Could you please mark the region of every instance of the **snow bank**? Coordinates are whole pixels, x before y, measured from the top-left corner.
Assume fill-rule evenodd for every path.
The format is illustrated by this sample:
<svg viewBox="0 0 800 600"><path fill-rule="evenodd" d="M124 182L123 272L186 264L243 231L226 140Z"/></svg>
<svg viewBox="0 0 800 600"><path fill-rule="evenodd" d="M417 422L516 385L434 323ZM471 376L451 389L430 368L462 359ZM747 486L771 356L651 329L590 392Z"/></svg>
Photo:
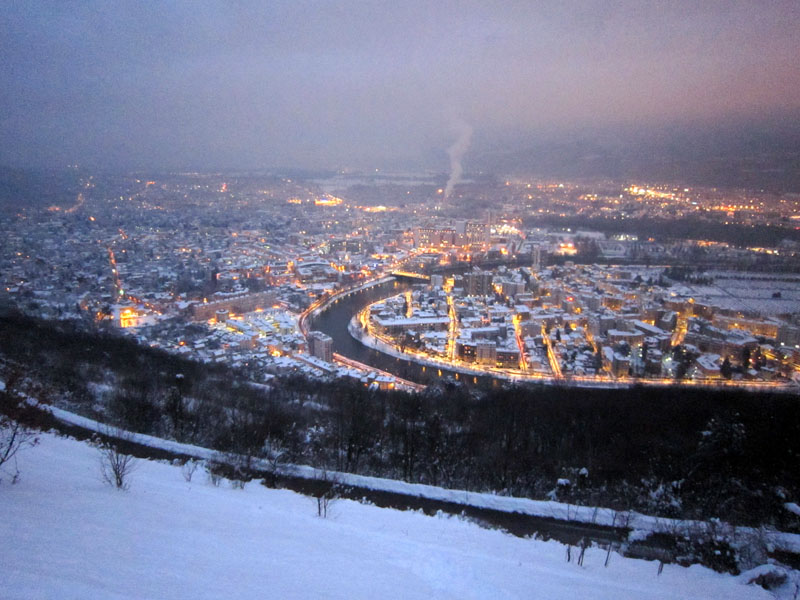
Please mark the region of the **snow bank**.
<svg viewBox="0 0 800 600"><path fill-rule="evenodd" d="M796 515L800 516L800 505L799 507L797 503L792 502L788 502L784 504L784 508L790 512Z"/></svg>

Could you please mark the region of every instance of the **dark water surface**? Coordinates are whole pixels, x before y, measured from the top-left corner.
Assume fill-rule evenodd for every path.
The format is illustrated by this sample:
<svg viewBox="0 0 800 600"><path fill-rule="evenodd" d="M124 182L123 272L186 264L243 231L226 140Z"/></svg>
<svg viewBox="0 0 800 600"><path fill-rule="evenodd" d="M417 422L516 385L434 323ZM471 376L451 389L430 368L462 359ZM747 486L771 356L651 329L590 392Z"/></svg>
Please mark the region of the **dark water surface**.
<svg viewBox="0 0 800 600"><path fill-rule="evenodd" d="M367 347L352 337L348 330L348 325L353 315L369 304L404 292L413 288L411 281L393 280L352 294L336 301L324 311L313 318L310 324L311 329L319 330L332 337L334 351L346 357L394 374L405 379L424 384L429 384L447 377L463 383L486 385L494 385L498 381L490 377L476 377L420 364L391 356Z"/></svg>

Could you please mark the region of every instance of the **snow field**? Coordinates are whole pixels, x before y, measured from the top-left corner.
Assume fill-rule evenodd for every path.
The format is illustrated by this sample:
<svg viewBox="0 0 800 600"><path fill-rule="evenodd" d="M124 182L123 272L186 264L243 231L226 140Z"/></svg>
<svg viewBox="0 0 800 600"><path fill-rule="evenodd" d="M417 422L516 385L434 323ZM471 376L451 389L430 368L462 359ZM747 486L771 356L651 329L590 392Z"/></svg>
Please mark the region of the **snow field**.
<svg viewBox="0 0 800 600"><path fill-rule="evenodd" d="M101 482L98 451L87 444L44 434L39 445L20 454L21 481L16 485L0 484L0 597L7 599L56 598L162 599L185 598L348 598L444 598L649 599L772 598L766 591L696 565L687 569L667 564L659 577L656 563L627 559L613 553L609 567L604 569L605 550L587 549L583 567L565 561L565 547L559 543L521 539L453 518L384 509L340 499L331 505L328 519L316 517L316 500L284 490L269 490L253 481L240 491L226 483L213 487L199 469L187 483L178 467L151 461L137 460L129 492L121 492Z"/></svg>

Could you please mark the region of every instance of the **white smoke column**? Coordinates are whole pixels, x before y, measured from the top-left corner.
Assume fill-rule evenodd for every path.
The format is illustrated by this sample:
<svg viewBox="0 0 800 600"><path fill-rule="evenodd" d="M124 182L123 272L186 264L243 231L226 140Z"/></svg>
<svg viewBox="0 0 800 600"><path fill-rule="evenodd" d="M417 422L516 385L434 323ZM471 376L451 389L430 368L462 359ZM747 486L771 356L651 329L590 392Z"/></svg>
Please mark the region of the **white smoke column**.
<svg viewBox="0 0 800 600"><path fill-rule="evenodd" d="M453 124L458 136L455 142L449 147L447 151L450 158L450 175L444 191L444 199L446 200L452 192L454 187L461 179L463 172L463 168L461 162L470 145L473 129L469 124L460 119L456 119Z"/></svg>

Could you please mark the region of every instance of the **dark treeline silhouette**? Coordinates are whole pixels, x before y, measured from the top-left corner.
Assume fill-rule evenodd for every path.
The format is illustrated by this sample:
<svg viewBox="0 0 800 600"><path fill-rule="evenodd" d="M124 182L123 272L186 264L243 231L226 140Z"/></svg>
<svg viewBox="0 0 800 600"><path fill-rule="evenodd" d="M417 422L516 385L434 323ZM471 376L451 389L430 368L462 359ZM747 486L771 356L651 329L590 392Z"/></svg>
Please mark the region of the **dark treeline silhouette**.
<svg viewBox="0 0 800 600"><path fill-rule="evenodd" d="M27 208L40 208L52 205L65 206L72 205L75 201L78 193L83 189L81 183L81 176L86 174L73 169L36 170L13 168L0 165L0 210L5 210L9 212Z"/></svg>
<svg viewBox="0 0 800 600"><path fill-rule="evenodd" d="M79 324L42 322L16 314L0 315L3 370L25 370L21 391L124 428L257 458L280 446L285 461L310 464L321 468L464 489L612 507L680 518L721 518L737 524L766 524L800 532L800 521L782 505L800 497L797 463L800 452L800 404L795 396L683 388L584 389L558 386L505 387L482 389L443 382L419 394L379 391L345 379L321 383L295 374L277 378L266 385L253 385L242 372L224 366L200 364L140 345L125 337L89 331Z"/></svg>
<svg viewBox="0 0 800 600"><path fill-rule="evenodd" d="M536 215L525 219L525 227L559 227L575 229L580 228L599 231L609 234L634 233L644 238L652 237L658 241L664 241L694 239L699 240L710 240L729 243L736 246L744 246L757 245L772 246L784 239L800 242L800 232L787 224L783 227L761 225L727 224L723 222L709 219L685 218L666 219L640 218L617 219L602 217L571 216L565 217Z"/></svg>

